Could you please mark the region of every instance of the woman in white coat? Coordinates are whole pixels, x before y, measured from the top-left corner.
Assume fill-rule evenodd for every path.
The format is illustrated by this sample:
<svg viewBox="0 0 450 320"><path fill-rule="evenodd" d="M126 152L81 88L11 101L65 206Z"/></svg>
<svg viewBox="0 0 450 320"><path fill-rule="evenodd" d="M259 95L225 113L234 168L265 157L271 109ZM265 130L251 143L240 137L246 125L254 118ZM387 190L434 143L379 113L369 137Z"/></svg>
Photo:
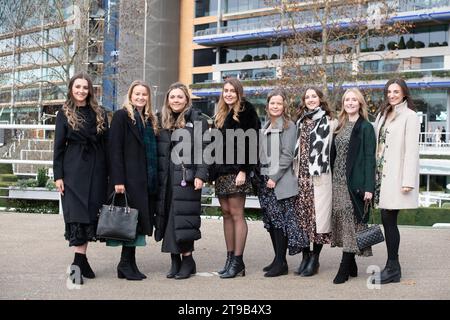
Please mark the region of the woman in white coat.
<svg viewBox="0 0 450 320"><path fill-rule="evenodd" d="M419 176L419 141L420 125L418 115L412 110L413 104L409 90L404 80L400 79L391 79L386 84L384 90L384 102L378 115L375 124L377 143L376 179L375 194L375 203L381 210L381 216L385 234L388 257L386 265L380 276L381 284L400 281L401 275L401 270L398 258L398 252L400 240L400 235L397 225L397 218L400 209L418 208Z"/></svg>
<svg viewBox="0 0 450 320"><path fill-rule="evenodd" d="M330 153L333 134L337 124L337 120L332 120L332 115L324 96L321 90L315 87L308 87L302 96L302 101L299 111L297 125L297 139L295 151L294 168L298 177L299 187L299 194L296 201L295 209L300 221L300 227L307 233L310 242L314 242L312 254L309 246L302 250L303 258L296 273L301 276L312 276L318 272L319 266L319 257L323 244L331 243L332 181L330 166Z"/></svg>

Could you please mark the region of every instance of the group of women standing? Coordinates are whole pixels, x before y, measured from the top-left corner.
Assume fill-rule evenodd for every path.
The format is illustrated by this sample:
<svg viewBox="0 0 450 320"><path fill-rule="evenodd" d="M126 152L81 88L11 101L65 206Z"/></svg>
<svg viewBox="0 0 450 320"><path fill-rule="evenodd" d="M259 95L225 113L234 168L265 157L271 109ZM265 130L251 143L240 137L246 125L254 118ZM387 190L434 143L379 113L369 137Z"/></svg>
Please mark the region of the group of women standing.
<svg viewBox="0 0 450 320"><path fill-rule="evenodd" d="M342 283L358 273L354 255L371 255L370 247L360 252L356 244L356 232L366 227L367 218L364 214L365 203L374 201L381 208L389 259L381 275L381 283L399 282L401 274L398 259L399 235L397 224L398 209L417 207L418 197L418 122L406 84L400 79L389 81L385 88L385 102L375 124L376 131L368 121L366 103L358 89L349 89L343 94L342 107L338 119L334 120L323 93L317 88L311 86L304 91L296 125L292 122L288 113L288 100L283 90L275 90L268 95L266 109L268 122L263 126L259 144L259 161L253 161L248 140L241 149L236 140L230 145L224 142L215 156L234 154L232 161L221 159L208 167L203 158L195 160L194 124L201 124L202 134L208 129L208 124L198 111L192 109L188 89L182 83L174 83L168 89L161 112L156 115L152 106L150 88L145 82L136 81L131 84L123 108L115 112L109 128L106 114L96 101L91 80L88 75L81 73L74 76L69 83L67 100L57 116L54 152L54 176L56 185L62 197L66 237L75 252L71 276L74 283L83 284L83 279L96 277L86 258L87 242L96 240L97 213L112 192L125 195L119 199L139 211L136 240L127 242L107 240L107 246L122 246L121 258L117 267L117 276L129 280L141 280L147 278L136 265L136 246L146 246L145 236L154 236L156 241L162 241L162 251L171 254L171 266L166 278L185 279L196 273L196 265L192 255L195 240L200 239L201 189L206 181L215 181L215 191L221 206L224 234L227 252L225 265L218 273L221 278L233 278L238 275L245 276L244 250L248 231L244 211L246 197L256 188L263 213L264 226L269 232L275 253L273 261L263 269L267 278L288 274L286 254L294 255L302 252L303 259L295 273L302 276L312 276L318 272L320 252L324 243L343 248L342 262L333 283ZM261 127L255 108L245 99L242 84L236 79L230 78L225 80L214 122L225 142L229 130L258 131ZM277 141L278 159L268 156L272 141ZM176 139L187 132L191 139ZM238 158L244 150L243 160ZM202 151L207 145L202 141Z"/></svg>
<svg viewBox="0 0 450 320"><path fill-rule="evenodd" d="M319 258L323 243L342 248L342 259L333 283L338 284L346 282L350 277L356 277L358 273L355 255L372 256L371 247L359 249L356 240L356 233L367 228L368 210L373 202L381 209L381 218L385 233L388 258L386 265L379 276L379 283L400 282L401 270L398 258L400 236L397 224L399 209L417 208L418 204L419 174L419 123L407 85L402 79L392 79L386 83L384 90L384 102L373 126L368 120L367 105L361 92L354 87L343 93L341 110L337 119L332 119L332 115L321 89L309 86L303 93L297 121L297 134L292 133L293 124L286 115L286 98L282 92L276 91L269 94L267 101L267 110L269 121L264 128L264 136L268 145L270 136L276 130L280 137L280 153L277 172L264 176L259 193L263 215L264 225L270 233L275 253L274 261L263 269L267 277L280 276L288 273L285 254L287 246L291 255L302 252L302 259L295 274L306 277L315 275L319 269ZM297 179L298 184L288 188L286 182Z"/></svg>

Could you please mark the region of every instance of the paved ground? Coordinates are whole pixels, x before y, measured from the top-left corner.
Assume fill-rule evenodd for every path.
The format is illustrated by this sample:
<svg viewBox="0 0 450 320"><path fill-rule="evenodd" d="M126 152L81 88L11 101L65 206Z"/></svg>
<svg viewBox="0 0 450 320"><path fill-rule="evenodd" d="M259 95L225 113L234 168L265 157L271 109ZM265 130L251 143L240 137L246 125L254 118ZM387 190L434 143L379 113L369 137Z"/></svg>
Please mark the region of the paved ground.
<svg viewBox="0 0 450 320"><path fill-rule="evenodd" d="M137 259L142 271L147 274L148 279L136 282L118 279L115 271L121 249L106 247L101 243L91 243L88 252L89 261L97 275L97 279L88 279L79 290L66 285L66 269L73 259L73 254L63 237L64 230L62 217L58 215L45 215L0 213L0 299L26 300L31 299L168 299L194 300L199 299L247 300L252 299L260 300L353 299L450 299L450 229L402 227L400 252L403 276L401 283L386 285L372 289L367 286L368 275L365 271L370 265L383 267L386 260L386 251L383 243L374 247L374 257L358 258L359 276L341 285L331 283L337 271L341 254L340 249L325 246L321 255L319 275L308 278L294 276L293 271L298 265L301 255L287 257L290 268L289 275L275 278L264 278L261 268L273 259L269 236L259 221L249 221L249 234L244 258L247 268L247 276L227 280L221 279L213 272L223 265L225 253L221 220L203 219L202 226L203 238L196 242L195 258L198 274L187 280L174 280L164 278L169 266L170 256L160 252L160 243L156 243L150 237L148 247L137 249Z"/></svg>

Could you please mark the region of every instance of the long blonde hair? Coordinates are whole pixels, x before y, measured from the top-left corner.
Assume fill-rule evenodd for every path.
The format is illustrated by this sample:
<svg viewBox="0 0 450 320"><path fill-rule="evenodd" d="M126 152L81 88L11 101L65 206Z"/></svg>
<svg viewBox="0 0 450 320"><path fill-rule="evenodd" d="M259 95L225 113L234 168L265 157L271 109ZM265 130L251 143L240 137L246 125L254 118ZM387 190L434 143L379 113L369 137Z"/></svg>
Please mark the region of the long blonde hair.
<svg viewBox="0 0 450 320"><path fill-rule="evenodd" d="M184 128L186 123L185 122L185 116L186 112L190 109L191 105L191 100L189 92L187 88L183 83L179 82L174 82L176 83L171 84L165 96L164 103L161 113L162 113L162 128L167 129ZM185 107L179 115L177 119L174 118L172 110L169 104L169 97L171 90L179 89L183 91L187 101Z"/></svg>
<svg viewBox="0 0 450 320"><path fill-rule="evenodd" d="M284 129L288 128L289 124L290 119L291 120L288 109L288 102L286 94L283 90L279 89L275 89L270 92L269 93L266 100L266 111L268 116L270 116L268 112L268 108L269 104L271 98L275 96L281 96L283 100L283 112L281 116L282 116L283 122L283 127Z"/></svg>
<svg viewBox="0 0 450 320"><path fill-rule="evenodd" d="M83 79L87 81L88 85L88 94L86 98L87 106L90 106L96 114L96 128L97 134L104 132L106 129L104 118L104 112L103 108L99 106L94 93L94 88L91 79L86 73L82 72L75 75L70 79L68 87L67 99L62 107L62 111L63 111L67 119L69 124L73 130L78 130L84 121L84 119L77 114L76 111L77 106L74 98L72 90L75 80L79 79Z"/></svg>
<svg viewBox="0 0 450 320"><path fill-rule="evenodd" d="M131 101L133 91L136 86L142 86L146 88L148 95L148 99L146 104L144 108L144 117L143 121L144 127L149 119L152 124L155 134L157 134L158 127L158 122L156 117L153 111L151 100L151 91L150 86L145 82L140 80L136 80L132 82L129 88L122 108L126 110L129 118L132 120L133 124L135 124L136 120L134 116L134 107Z"/></svg>
<svg viewBox="0 0 450 320"><path fill-rule="evenodd" d="M229 106L225 102L223 96L223 89L226 84L231 84L235 90L237 95L237 99L236 103L232 106L233 112L233 119L237 122L239 122L238 113L243 109L242 102L244 99L244 92L243 87L241 83L238 79L233 78L229 78L224 81L224 83L218 104L218 111L215 117L215 126L218 128L222 128L224 124L226 118L229 112Z"/></svg>
<svg viewBox="0 0 450 320"><path fill-rule="evenodd" d="M360 106L359 109L359 114L363 119L368 120L368 107L363 95L359 89L357 88L350 88L345 91L342 97L341 102L341 109L338 116L338 125L336 130L335 133L338 133L341 129L345 127L345 126L348 121L348 116L346 112L344 107L344 103L346 95L350 93L354 93Z"/></svg>

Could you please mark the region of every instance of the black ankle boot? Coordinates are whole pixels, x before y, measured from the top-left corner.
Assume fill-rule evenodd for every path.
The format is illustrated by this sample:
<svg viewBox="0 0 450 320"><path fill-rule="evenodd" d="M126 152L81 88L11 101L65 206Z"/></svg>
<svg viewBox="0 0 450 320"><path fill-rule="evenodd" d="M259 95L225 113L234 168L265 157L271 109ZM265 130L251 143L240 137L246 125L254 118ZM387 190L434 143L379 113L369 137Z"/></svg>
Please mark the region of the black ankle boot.
<svg viewBox="0 0 450 320"><path fill-rule="evenodd" d="M283 275L287 275L288 273L288 266L286 261L276 261L268 272L264 274L264 277L277 277Z"/></svg>
<svg viewBox="0 0 450 320"><path fill-rule="evenodd" d="M230 266L228 270L224 274L220 275L220 278L224 279L229 278L233 278L237 276L238 275L245 276L245 265L243 261L243 255L239 255L241 256L234 256Z"/></svg>
<svg viewBox="0 0 450 320"><path fill-rule="evenodd" d="M77 256L81 264L80 267L83 277L88 278L90 279L95 278L95 274L91 268L88 262L87 257L85 254L77 253L74 254Z"/></svg>
<svg viewBox="0 0 450 320"><path fill-rule="evenodd" d="M339 269L333 281L334 284L340 284L346 282L349 278L352 259L355 256L351 253L344 252L341 261Z"/></svg>
<svg viewBox="0 0 450 320"><path fill-rule="evenodd" d="M181 262L181 266L179 272L175 275L175 279L186 279L190 277L192 275L196 273L196 265L191 253L191 255L185 256L184 255Z"/></svg>
<svg viewBox="0 0 450 320"><path fill-rule="evenodd" d="M301 274L301 276L306 277L312 276L318 273L319 267L320 266L319 261L319 254L317 253L313 253L311 256L305 269Z"/></svg>
<svg viewBox="0 0 450 320"><path fill-rule="evenodd" d="M219 271L218 272L219 275L221 275L227 272L231 265L232 260L234 256L234 252L233 251L229 251L228 253L227 251L227 258L223 269Z"/></svg>
<svg viewBox="0 0 450 320"><path fill-rule="evenodd" d="M306 267L308 264L311 257L311 252L308 250L303 250L302 256L302 260L298 268L294 273L297 275L301 275L306 268Z"/></svg>
<svg viewBox="0 0 450 320"><path fill-rule="evenodd" d="M380 283L382 284L386 284L392 282L397 283L395 282L400 282L401 276L401 268L398 259L394 260L388 260L385 267L382 271L380 275Z"/></svg>
<svg viewBox="0 0 450 320"><path fill-rule="evenodd" d="M129 247L132 248L131 258L131 262L134 272L139 275L142 279L146 279L147 278L146 275L139 271L138 266L137 267L135 255L136 248L135 246L133 247Z"/></svg>
<svg viewBox="0 0 450 320"><path fill-rule="evenodd" d="M142 277L137 273L136 272L133 267L132 262L134 254L133 253L133 247L122 246L121 259L117 267L118 278L122 279L125 278L128 280L142 280Z"/></svg>
<svg viewBox="0 0 450 320"><path fill-rule="evenodd" d="M357 277L358 275L358 270L357 265L355 260L355 256L354 253L351 261L350 264L350 270L349 275L352 277Z"/></svg>
<svg viewBox="0 0 450 320"><path fill-rule="evenodd" d="M75 253L74 260L70 267L70 272L69 277L71 280L73 284L77 284L80 285L84 284L82 269L83 261L83 255L79 253Z"/></svg>
<svg viewBox="0 0 450 320"><path fill-rule="evenodd" d="M167 273L166 277L169 278L174 278L177 273L179 272L181 265L181 259L180 254L171 254L171 268L169 272Z"/></svg>

